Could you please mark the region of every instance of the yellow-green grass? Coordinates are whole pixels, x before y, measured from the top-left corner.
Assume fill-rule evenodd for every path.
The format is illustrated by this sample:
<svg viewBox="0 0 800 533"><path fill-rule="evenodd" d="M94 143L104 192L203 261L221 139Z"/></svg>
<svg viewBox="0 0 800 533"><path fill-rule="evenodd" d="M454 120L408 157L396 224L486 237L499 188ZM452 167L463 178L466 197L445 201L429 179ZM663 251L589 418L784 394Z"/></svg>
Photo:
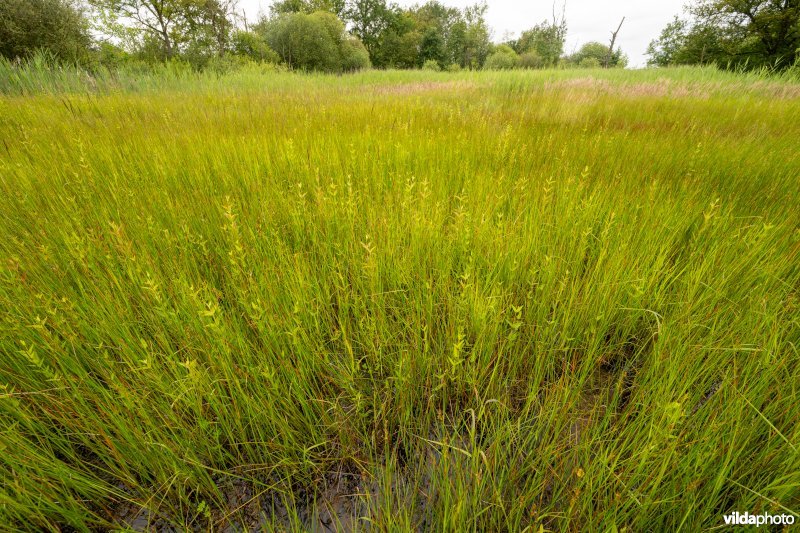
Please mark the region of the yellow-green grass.
<svg viewBox="0 0 800 533"><path fill-rule="evenodd" d="M341 77L244 70L221 76L191 73L102 79L11 78L6 64L0 116L0 524L11 529L99 529L172 523L177 528L261 527L266 529L359 528L382 531L698 530L720 526L727 512L800 513L800 83L706 70L476 73L375 72Z"/></svg>

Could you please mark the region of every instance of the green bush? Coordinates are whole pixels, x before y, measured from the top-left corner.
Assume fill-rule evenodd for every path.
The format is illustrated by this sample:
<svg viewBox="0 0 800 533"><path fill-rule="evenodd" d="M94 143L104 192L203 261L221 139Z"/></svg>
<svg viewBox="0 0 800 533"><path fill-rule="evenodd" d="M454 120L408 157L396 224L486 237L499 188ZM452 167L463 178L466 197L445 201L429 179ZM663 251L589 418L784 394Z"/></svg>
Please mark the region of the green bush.
<svg viewBox="0 0 800 533"><path fill-rule="evenodd" d="M311 14L299 13L288 13L260 23L255 30L291 69L296 69L329 72L340 72L344 70L354 70L369 66L368 55L365 63L363 46L358 40L346 34L343 22L330 12L317 11Z"/></svg>
<svg viewBox="0 0 800 533"><path fill-rule="evenodd" d="M361 41L354 37L348 36L342 44L342 70L347 72L360 70L371 67L369 55L367 50Z"/></svg>
<svg viewBox="0 0 800 533"><path fill-rule="evenodd" d="M264 33L265 39L269 46L278 53L282 61L291 68L298 69L329 71L336 71L341 69L341 57L337 44L320 21L304 13L289 13L276 18L266 24Z"/></svg>
<svg viewBox="0 0 800 533"><path fill-rule="evenodd" d="M254 32L244 31L237 31L232 34L231 39L231 47L234 54L238 56L247 58L258 62L277 63L280 61L280 56L271 48L263 37Z"/></svg>
<svg viewBox="0 0 800 533"><path fill-rule="evenodd" d="M602 65L599 59L592 57L588 57L581 59L578 65L581 68L600 68Z"/></svg>
<svg viewBox="0 0 800 533"><path fill-rule="evenodd" d="M584 43L578 51L567 58L569 63L573 66L576 65L582 68L595 68L603 66L609 61L609 67L623 67L627 65L628 58L618 47L609 55L609 49L607 45L594 41Z"/></svg>
<svg viewBox="0 0 800 533"><path fill-rule="evenodd" d="M516 52L510 47L506 45L500 45L495 48L493 53L488 57L484 65L484 69L489 70L505 70L517 68L520 66L520 58Z"/></svg>
<svg viewBox="0 0 800 533"><path fill-rule="evenodd" d="M537 52L533 51L529 51L524 53L519 56L519 67L526 69L539 69L544 67L545 63L543 59Z"/></svg>
<svg viewBox="0 0 800 533"><path fill-rule="evenodd" d="M94 55L95 62L108 68L117 69L130 62L131 58L130 54L120 47L107 42L102 42L95 48Z"/></svg>
<svg viewBox="0 0 800 533"><path fill-rule="evenodd" d="M422 69L428 71L441 71L441 68L439 64L436 60L430 59L424 62L422 66Z"/></svg>

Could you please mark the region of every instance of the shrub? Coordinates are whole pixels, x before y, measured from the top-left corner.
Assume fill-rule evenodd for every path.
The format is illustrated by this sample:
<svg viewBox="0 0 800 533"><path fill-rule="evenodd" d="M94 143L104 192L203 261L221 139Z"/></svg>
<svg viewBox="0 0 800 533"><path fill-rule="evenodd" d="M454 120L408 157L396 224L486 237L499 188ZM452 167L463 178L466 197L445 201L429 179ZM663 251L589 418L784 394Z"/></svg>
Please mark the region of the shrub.
<svg viewBox="0 0 800 533"><path fill-rule="evenodd" d="M315 19L305 13L289 13L276 18L268 22L265 27L264 37L269 46L278 53L282 61L292 68L328 71L336 71L341 69L341 58L338 46L319 19Z"/></svg>
<svg viewBox="0 0 800 533"><path fill-rule="evenodd" d="M538 53L534 51L529 51L519 56L519 67L526 69L540 69L545 66L544 61Z"/></svg>
<svg viewBox="0 0 800 533"><path fill-rule="evenodd" d="M349 72L369 68L371 65L368 51L361 41L354 37L348 36L342 44L342 70Z"/></svg>
<svg viewBox="0 0 800 533"><path fill-rule="evenodd" d="M600 60L594 57L587 57L580 60L578 66L582 68L598 68L602 66Z"/></svg>
<svg viewBox="0 0 800 533"><path fill-rule="evenodd" d="M108 68L119 68L131 61L130 54L126 52L123 48L107 42L101 42L97 47L94 52L95 61Z"/></svg>
<svg viewBox="0 0 800 533"><path fill-rule="evenodd" d="M254 32L242 31L237 31L231 37L232 43L231 47L234 54L241 57L245 57L255 61L273 63L278 63L281 57L272 49L269 46L264 38Z"/></svg>
<svg viewBox="0 0 800 533"><path fill-rule="evenodd" d="M608 59L609 61L608 46L598 42L592 41L585 44L574 54L568 58L571 64L584 68L594 68L604 66ZM610 54L610 67L623 67L627 65L627 57L618 47Z"/></svg>
<svg viewBox="0 0 800 533"><path fill-rule="evenodd" d="M363 68L369 65L368 59L364 61L363 45L356 39L347 35L342 21L330 12L317 11L311 14L299 13L288 13L259 24L255 30L289 67L294 69L315 70L327 72L338 72Z"/></svg>
<svg viewBox="0 0 800 533"><path fill-rule="evenodd" d="M439 64L436 60L430 59L424 62L422 66L423 71L424 70L431 71L441 71L441 68Z"/></svg>
<svg viewBox="0 0 800 533"><path fill-rule="evenodd" d="M484 69L489 70L504 70L517 68L520 64L520 59L516 52L510 47L506 45L500 45L495 48L493 53L488 57L484 65Z"/></svg>

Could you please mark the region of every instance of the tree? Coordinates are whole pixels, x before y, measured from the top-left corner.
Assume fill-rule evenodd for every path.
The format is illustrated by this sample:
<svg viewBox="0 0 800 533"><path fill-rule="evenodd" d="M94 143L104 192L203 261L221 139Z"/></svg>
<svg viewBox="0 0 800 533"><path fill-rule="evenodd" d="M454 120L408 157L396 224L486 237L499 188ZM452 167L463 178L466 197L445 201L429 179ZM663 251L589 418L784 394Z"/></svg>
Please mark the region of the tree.
<svg viewBox="0 0 800 533"><path fill-rule="evenodd" d="M714 63L722 67L746 66L753 68L764 66L783 68L791 66L800 59L800 0L695 0L688 10L693 19L685 22L677 18L664 29L658 39L654 40L648 49L650 64L659 65L686 63Z"/></svg>
<svg viewBox="0 0 800 533"><path fill-rule="evenodd" d="M605 59L604 57L603 66L608 69L611 65L612 57L614 50L614 48L617 38L619 32L626 17L623 17L616 31L611 31L612 35Z"/></svg>
<svg viewBox="0 0 800 533"><path fill-rule="evenodd" d="M71 0L0 0L0 55L11 59L28 56L38 49L47 50L60 60L69 61L82 61L87 59L92 41L89 32L89 24L82 10Z"/></svg>
<svg viewBox="0 0 800 533"><path fill-rule="evenodd" d="M658 38L649 43L646 53L649 57L648 61L648 65L657 66L665 66L676 63L676 57L681 49L685 46L686 36L688 32L689 24L687 21L681 19L676 15L673 21L668 24L661 32Z"/></svg>
<svg viewBox="0 0 800 533"><path fill-rule="evenodd" d="M334 14L341 19L344 18L346 11L346 5L345 0L276 0L270 7L270 13L274 16L290 13L303 13L310 14L316 11L326 11Z"/></svg>
<svg viewBox="0 0 800 533"><path fill-rule="evenodd" d="M345 17L351 24L351 32L360 39L372 58L377 54L382 34L390 26L390 11L386 4L385 0L351 0L345 10Z"/></svg>
<svg viewBox="0 0 800 533"><path fill-rule="evenodd" d="M416 31L408 31L399 35L395 29L389 29L382 38L381 46L376 63L380 66L395 68L414 68L420 65L419 57L422 40L422 35Z"/></svg>
<svg viewBox="0 0 800 533"><path fill-rule="evenodd" d="M796 0L699 0L691 11L701 20L710 25L726 28L731 36L741 37L742 41L752 37L752 48L747 55L756 56L759 62L774 65L792 65L797 58L800 46L800 1Z"/></svg>
<svg viewBox="0 0 800 533"><path fill-rule="evenodd" d="M206 58L213 55L221 56L231 47L231 38L234 28L233 17L236 7L236 0L193 0L184 2L186 11L184 15L186 50L197 58Z"/></svg>
<svg viewBox="0 0 800 533"><path fill-rule="evenodd" d="M442 68L447 64L447 55L445 49L445 43L440 32L435 28L431 27L426 31L422 37L419 56L421 62L434 61Z"/></svg>
<svg viewBox="0 0 800 533"><path fill-rule="evenodd" d="M190 57L204 57L223 54L230 45L230 36L234 28L232 20L236 7L236 0L87 0L97 10L101 30L121 39L131 48L155 55L157 59L168 59L187 52Z"/></svg>
<svg viewBox="0 0 800 533"><path fill-rule="evenodd" d="M434 61L442 68L463 68L479 68L487 57L490 45L488 25L485 20L486 6L485 2L466 7L462 10L446 6L437 0L432 0L424 4L405 9L396 5L386 6L383 0L355 0L349 4L348 15L353 33L361 37L369 51L373 62L376 66L409 68L422 66L426 61Z"/></svg>
<svg viewBox="0 0 800 533"><path fill-rule="evenodd" d="M140 44L149 40L157 41L159 45L159 55L163 58L171 58L177 51L177 44L180 40L179 27L184 21L184 2L180 0L89 0L100 14L104 30L130 43Z"/></svg>
<svg viewBox="0 0 800 533"><path fill-rule="evenodd" d="M490 33L485 17L488 5L484 2L465 8L463 14L463 25L464 29L460 47L455 55L456 63L465 68L478 68L482 66L489 54L490 42Z"/></svg>
<svg viewBox="0 0 800 533"><path fill-rule="evenodd" d="M649 57L647 65L656 66L662 66L688 64L717 64L723 67L736 57L735 44L727 40L719 28L703 24L692 24L685 20L680 19L676 16L674 20L663 29L659 37L650 43L646 52Z"/></svg>
<svg viewBox="0 0 800 533"><path fill-rule="evenodd" d="M331 72L337 72L369 67L369 59L365 49L358 40L346 34L343 22L330 12L318 11L311 14L299 13L288 13L262 21L253 28L256 33L262 35L271 48L276 52L286 64L293 68Z"/></svg>
<svg viewBox="0 0 800 533"><path fill-rule="evenodd" d="M270 5L270 14L274 17L279 17L277 16L293 13L308 13L314 11L309 11L310 6L309 3L304 0L277 0Z"/></svg>
<svg viewBox="0 0 800 533"><path fill-rule="evenodd" d="M555 21L552 23L545 21L522 33L520 37L517 41L511 43L517 53L535 52L541 59L545 66L554 66L558 62L564 51L564 45L566 37L566 23L563 18L559 21Z"/></svg>
<svg viewBox="0 0 800 533"><path fill-rule="evenodd" d="M435 60L443 68L453 63L460 63L459 52L461 44L457 42L463 37L464 32L459 33L458 23L463 20L462 13L458 9L446 6L437 0L431 0L425 4L412 8L409 12L416 22L418 28L423 37L421 45L420 56L420 61Z"/></svg>

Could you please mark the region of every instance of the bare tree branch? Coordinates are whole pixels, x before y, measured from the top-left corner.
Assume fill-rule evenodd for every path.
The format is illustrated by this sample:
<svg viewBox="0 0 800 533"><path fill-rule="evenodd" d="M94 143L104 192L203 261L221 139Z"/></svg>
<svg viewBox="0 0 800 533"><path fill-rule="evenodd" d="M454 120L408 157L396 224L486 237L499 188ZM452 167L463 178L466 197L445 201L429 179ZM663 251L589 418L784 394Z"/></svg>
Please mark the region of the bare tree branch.
<svg viewBox="0 0 800 533"><path fill-rule="evenodd" d="M605 61L604 68L609 68L617 36L626 17L623 17L619 25L616 30L612 32L612 37L610 43Z"/></svg>

